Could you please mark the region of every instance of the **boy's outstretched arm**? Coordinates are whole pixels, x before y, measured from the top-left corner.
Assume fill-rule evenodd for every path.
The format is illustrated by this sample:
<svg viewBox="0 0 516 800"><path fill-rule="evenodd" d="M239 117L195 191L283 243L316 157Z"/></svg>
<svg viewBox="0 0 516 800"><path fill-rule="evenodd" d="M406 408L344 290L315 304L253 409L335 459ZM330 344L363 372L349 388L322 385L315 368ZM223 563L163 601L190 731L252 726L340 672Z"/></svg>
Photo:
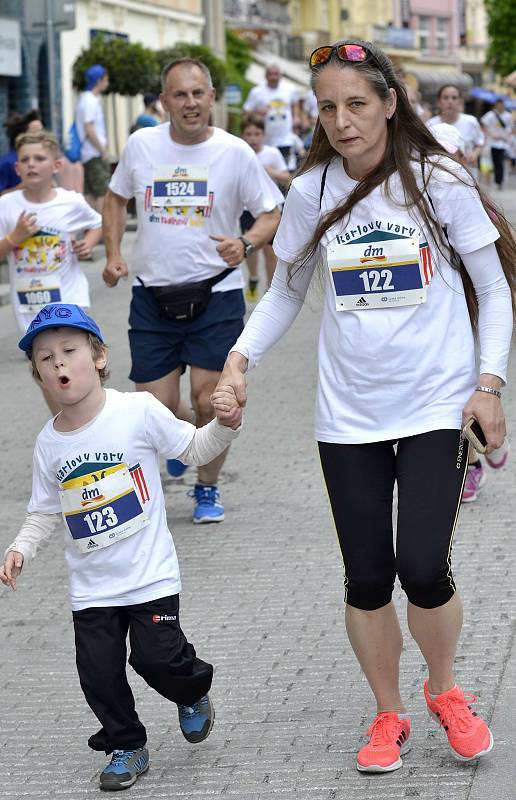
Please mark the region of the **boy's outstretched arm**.
<svg viewBox="0 0 516 800"><path fill-rule="evenodd" d="M16 578L20 575L23 565L24 558L21 552L11 550L6 553L3 565L0 566L0 581L5 585L10 585L13 591L16 590Z"/></svg>
<svg viewBox="0 0 516 800"><path fill-rule="evenodd" d="M0 567L0 581L5 585L10 585L12 589L16 590L16 578L20 575L24 563L35 555L40 545L51 537L55 527L62 519L61 514L48 514L33 512L28 514L15 540L7 549L4 556L4 562Z"/></svg>

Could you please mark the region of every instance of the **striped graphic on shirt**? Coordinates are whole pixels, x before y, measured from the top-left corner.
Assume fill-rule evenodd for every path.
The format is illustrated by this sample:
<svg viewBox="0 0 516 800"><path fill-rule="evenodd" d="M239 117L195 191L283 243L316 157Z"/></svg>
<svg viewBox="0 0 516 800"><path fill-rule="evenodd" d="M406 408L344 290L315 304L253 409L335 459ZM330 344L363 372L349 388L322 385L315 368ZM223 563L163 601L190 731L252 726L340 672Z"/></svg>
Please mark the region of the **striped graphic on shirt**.
<svg viewBox="0 0 516 800"><path fill-rule="evenodd" d="M420 246L420 255L421 261L423 268L424 277L426 285L430 284L433 276L433 267L431 259L430 249L427 242L423 242Z"/></svg>
<svg viewBox="0 0 516 800"><path fill-rule="evenodd" d="M143 471L140 464L138 463L129 469L130 473L134 483L138 491L142 504L150 500L150 498L148 490Z"/></svg>

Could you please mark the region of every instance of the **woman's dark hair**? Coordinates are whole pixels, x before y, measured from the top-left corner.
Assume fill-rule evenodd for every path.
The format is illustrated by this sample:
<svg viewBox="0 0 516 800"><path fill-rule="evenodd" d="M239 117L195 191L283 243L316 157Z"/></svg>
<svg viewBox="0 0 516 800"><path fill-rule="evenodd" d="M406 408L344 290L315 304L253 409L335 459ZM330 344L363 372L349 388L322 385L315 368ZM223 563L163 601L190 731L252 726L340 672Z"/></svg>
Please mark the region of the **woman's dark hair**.
<svg viewBox="0 0 516 800"><path fill-rule="evenodd" d="M314 256L321 240L330 228L350 215L354 206L365 198L378 186L385 183L386 196L394 201L389 185L389 178L398 172L404 192L404 206L417 211L433 236L435 244L443 255L448 251L444 235L432 211L427 189L429 175L433 169L452 172L439 158L428 163L428 156L444 156L449 160L448 154L413 110L404 87L388 57L378 48L371 43L358 40L348 40L337 44L362 44L370 55L365 62L341 61L334 51L329 61L312 69L311 85L315 91L320 73L329 65L344 69L353 69L363 76L380 99L386 103L390 97L390 89L394 89L397 99L396 111L387 121L387 142L384 156L378 165L361 179L344 201L322 217L308 243L299 254L299 260L289 268L289 279ZM501 235L496 246L511 292L514 309L516 288L516 269L514 263L514 243L510 224L490 200L487 212ZM319 165L328 163L337 155L318 119L309 153L298 174L302 174ZM472 282L463 265L456 259L455 268L460 269L473 330L477 331L478 305ZM418 164L420 175L426 163L424 189L419 189L413 164ZM472 177L463 180L475 185L485 206L485 197ZM444 256L450 261L449 255Z"/></svg>
<svg viewBox="0 0 516 800"><path fill-rule="evenodd" d="M458 93L460 98L463 96L461 88L455 84L451 83L447 83L440 86L436 95L438 100L439 100L442 94L445 90L446 89L451 88L455 89Z"/></svg>
<svg viewBox="0 0 516 800"><path fill-rule="evenodd" d="M38 109L33 109L22 115L16 112L11 113L4 123L11 149L14 149L17 136L26 132L30 123L36 120L41 121L41 115Z"/></svg>

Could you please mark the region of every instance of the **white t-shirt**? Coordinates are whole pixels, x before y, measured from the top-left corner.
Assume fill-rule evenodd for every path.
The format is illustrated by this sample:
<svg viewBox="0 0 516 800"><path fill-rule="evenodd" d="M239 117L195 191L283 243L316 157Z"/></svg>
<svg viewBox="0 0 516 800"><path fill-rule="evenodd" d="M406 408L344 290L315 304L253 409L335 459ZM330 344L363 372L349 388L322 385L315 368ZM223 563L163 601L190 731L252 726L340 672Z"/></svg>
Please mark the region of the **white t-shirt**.
<svg viewBox="0 0 516 800"><path fill-rule="evenodd" d="M306 114L312 119L317 119L318 115L318 108L316 94L311 90L304 98L303 103L303 107Z"/></svg>
<svg viewBox="0 0 516 800"><path fill-rule="evenodd" d="M277 189L260 165L253 151L246 142L218 128L213 128L213 134L207 141L193 145L179 145L171 139L169 122L155 127L142 129L131 135L110 183L110 190L125 198L136 197L138 224L136 244L133 250L131 265L145 285L156 286L199 281L212 277L228 267L216 250L218 242L211 240L210 235L239 237L239 217L246 206L255 218L277 206ZM178 171L188 177L180 191L194 185L191 176L200 178L194 191L204 192L204 198L196 205L187 205L179 198L169 197L170 205L154 205L153 192L165 191L168 177ZM237 268L213 287L213 291L226 291L244 287L241 269Z"/></svg>
<svg viewBox="0 0 516 800"><path fill-rule="evenodd" d="M474 116L461 113L456 121L450 124L454 126L460 132L465 144L465 150L464 154L467 156L474 149L479 146L483 146L485 138L478 121ZM430 128L445 121L439 114L429 119L426 124Z"/></svg>
<svg viewBox="0 0 516 800"><path fill-rule="evenodd" d="M493 110L489 110L481 119L482 124L486 127L490 146L497 149L509 149L512 137L513 121L512 115L509 111L505 111L499 114ZM503 125L500 121L500 117L503 122Z"/></svg>
<svg viewBox="0 0 516 800"><path fill-rule="evenodd" d="M79 137L81 141L81 159L82 163L86 163L93 158L101 156L101 152L95 147L86 135L85 124L94 122L96 135L104 148L107 143L107 137L105 121L101 100L99 96L90 91L84 91L81 95L76 106L75 119Z"/></svg>
<svg viewBox="0 0 516 800"><path fill-rule="evenodd" d="M64 525L65 555L69 572L71 604L73 611L88 607L121 606L145 602L179 592L181 587L178 563L173 540L167 524L165 505L160 476L160 454L166 458L175 458L185 450L195 434L194 426L178 419L150 393L123 393L107 388L105 406L96 418L82 429L69 433L60 433L54 429L53 420L49 421L38 436L35 447L33 466L33 487L28 511L52 514L61 512L59 490L75 486L94 487L109 467L123 463L129 468L140 504L150 522L132 535L113 544L84 553L78 552L68 528Z"/></svg>
<svg viewBox="0 0 516 800"><path fill-rule="evenodd" d="M10 290L11 302L20 330L24 332L38 311L38 306L58 302L71 303L86 307L90 306L88 282L72 249L72 241L76 234L85 229L100 228L101 216L91 208L81 194L56 187L54 199L44 203L33 203L26 200L22 189L0 197L0 238L15 228L18 217L24 211L36 214L39 230L7 255L10 274Z"/></svg>
<svg viewBox="0 0 516 800"><path fill-rule="evenodd" d="M258 159L263 166L265 168L269 167L275 170L282 171L288 171L286 162L281 152L275 147L264 145L260 151L256 153Z"/></svg>
<svg viewBox="0 0 516 800"><path fill-rule="evenodd" d="M337 312L333 287L327 276L319 345L319 377L317 395L315 431L318 441L343 443L362 443L393 439L438 429L460 429L461 412L476 383L474 343L460 275L447 263L414 213L405 208L399 178L395 175L391 181L391 190L399 206L388 199L380 186L355 206L348 222L333 227L323 238L321 252L324 259L327 245L340 233L344 243L372 243L387 239L418 238L421 255L433 262L433 272L425 304ZM346 173L340 158L334 158L328 169L321 210L319 204L323 165L295 178L288 193L281 222L273 244L276 255L285 262L295 263L304 244L308 242L320 217L343 201L356 184ZM448 173L435 169L432 173L429 190L441 224L446 224L451 243L459 253L474 252L499 237L482 206L476 192ZM451 159L442 162L468 180L467 173ZM245 330L234 349L245 345ZM306 270L314 270L314 258Z"/></svg>
<svg viewBox="0 0 516 800"><path fill-rule="evenodd" d="M259 111L264 108L268 108L265 118L265 140L268 145L279 147L291 146L291 135L293 131L292 105L296 100L296 94L280 81L276 88L271 88L267 84L254 86L250 92L243 106L245 112Z"/></svg>

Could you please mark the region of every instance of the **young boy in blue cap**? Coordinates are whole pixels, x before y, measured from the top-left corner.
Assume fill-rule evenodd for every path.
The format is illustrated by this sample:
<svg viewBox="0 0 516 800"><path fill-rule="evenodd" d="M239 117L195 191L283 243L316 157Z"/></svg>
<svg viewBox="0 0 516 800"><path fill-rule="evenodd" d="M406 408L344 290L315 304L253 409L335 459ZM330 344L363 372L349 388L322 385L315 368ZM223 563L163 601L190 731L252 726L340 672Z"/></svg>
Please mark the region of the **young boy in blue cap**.
<svg viewBox="0 0 516 800"><path fill-rule="evenodd" d="M46 424L35 442L33 486L26 519L13 543L8 547L0 571L0 581L14 589L24 563L34 556L40 544L51 537L56 524L64 522L65 552L69 573L78 672L85 697L103 728L88 740L90 747L113 755L100 777L100 787L105 790L122 790L133 784L149 765L145 729L135 710L134 699L126 675L126 637L129 632L131 651L128 662L153 689L178 705L180 727L187 741L197 744L210 734L215 714L208 694L212 680L213 666L197 658L193 645L188 642L179 624L180 575L174 544L167 523L159 469L159 455L195 465L205 464L225 449L238 434L242 414L232 389L222 389L212 395L216 418L201 429L178 419L150 393L124 393L102 387L106 376L107 352L98 324L77 305L59 304L45 306L34 319L18 346L31 357L35 376L63 410Z"/></svg>

